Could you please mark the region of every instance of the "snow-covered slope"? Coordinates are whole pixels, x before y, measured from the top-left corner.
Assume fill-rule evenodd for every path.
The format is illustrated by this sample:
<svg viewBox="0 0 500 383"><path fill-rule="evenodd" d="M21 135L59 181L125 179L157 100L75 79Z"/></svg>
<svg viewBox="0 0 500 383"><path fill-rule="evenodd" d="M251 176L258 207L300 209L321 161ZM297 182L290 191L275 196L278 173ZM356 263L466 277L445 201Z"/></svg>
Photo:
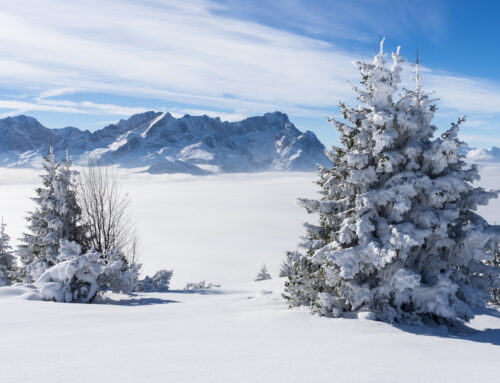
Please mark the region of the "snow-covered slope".
<svg viewBox="0 0 500 383"><path fill-rule="evenodd" d="M147 293L130 296L109 295L100 305L66 304L22 300L33 296L19 288L0 288L0 356L2 363L0 378L1 383L47 382L58 383L173 382L177 383L214 382L330 383L335 382L431 383L500 382L498 363L500 356L500 313L492 309L479 313L469 326L453 331L392 326L384 323L360 319L335 319L313 316L307 310L289 309L281 296L283 280L275 279L201 291L173 291L165 293Z"/></svg>
<svg viewBox="0 0 500 383"><path fill-rule="evenodd" d="M67 148L74 162L84 164L91 160L99 160L104 163L110 163L132 168L147 167L151 173L187 173L199 175L215 172L248 172L272 170L285 171L294 170L305 171L314 170L318 164L327 164L323 145L311 131L302 133L290 122L286 114L276 112L246 119L239 122L223 122L218 118L185 115L181 118L175 118L169 113L151 111L136 115L94 132L84 131L71 127L60 129L46 129L33 118L24 116L12 117L0 120L0 163L4 166L30 166L38 164L41 155L47 152L49 144L53 146L57 155L62 156Z"/></svg>

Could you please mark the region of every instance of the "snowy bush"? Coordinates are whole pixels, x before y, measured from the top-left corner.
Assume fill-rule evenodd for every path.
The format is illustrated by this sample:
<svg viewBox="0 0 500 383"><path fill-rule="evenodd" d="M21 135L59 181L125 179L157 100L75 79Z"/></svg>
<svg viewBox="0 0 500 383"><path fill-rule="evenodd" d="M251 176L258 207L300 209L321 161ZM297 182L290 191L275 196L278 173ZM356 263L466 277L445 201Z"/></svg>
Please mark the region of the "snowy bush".
<svg viewBox="0 0 500 383"><path fill-rule="evenodd" d="M152 277L147 276L142 280L138 281L137 288L136 286L136 291L150 292L159 291L165 291L169 290L170 281L173 275L173 270L168 270L165 269L157 271Z"/></svg>
<svg viewBox="0 0 500 383"><path fill-rule="evenodd" d="M135 289L140 266L136 264L127 264L123 257L116 253L103 257L100 253L92 251L82 254L80 245L76 243L62 240L60 246L56 264L45 271L37 280L35 284L38 288L43 299L59 302L73 302L88 303L93 301L98 292L109 289L115 292L130 292Z"/></svg>
<svg viewBox="0 0 500 383"><path fill-rule="evenodd" d="M115 250L112 250L101 257L100 261L103 265L102 271L98 278L98 284L103 289L107 288L114 292L118 292L129 293L135 290L138 280L139 273L141 265L139 264L127 261L126 257L119 251Z"/></svg>
<svg viewBox="0 0 500 383"><path fill-rule="evenodd" d="M93 252L85 254L80 254L80 246L75 243L65 241L61 243L59 258L61 262L47 269L38 279L35 283L43 299L59 302L72 302L89 303L94 299L98 291L99 287L97 280L103 271L103 265L99 260L101 254Z"/></svg>
<svg viewBox="0 0 500 383"><path fill-rule="evenodd" d="M184 290L197 290L215 288L220 287L220 284L215 283L211 282L202 281L198 282L189 282L185 285Z"/></svg>
<svg viewBox="0 0 500 383"><path fill-rule="evenodd" d="M260 270L255 279L255 281L261 281L271 279L271 275L269 273L265 264L263 264Z"/></svg>
<svg viewBox="0 0 500 383"><path fill-rule="evenodd" d="M473 308L485 306L498 275L498 268L485 263L493 258L491 247L496 235L485 221L475 213L478 205L485 205L498 194L471 185L479 178L477 166L467 167L460 153L465 144L458 140L457 135L461 119L437 139L432 137L437 128L431 122L436 108L428 94L423 92L417 62L415 90L405 90L398 96L403 61L398 49L393 55L393 66L387 69L382 45L372 63L355 62L362 75L362 87L353 87L361 103L356 108L341 104L341 112L347 123L331 119L332 124L338 129L343 147L334 147L328 155L333 164L332 169L320 167L318 183L322 189L320 200L301 199L300 203L309 212L319 215L319 225L306 224L307 235L303 244L304 253L288 253L288 262L292 263L294 271L286 283L284 296L292 306L309 305L314 312L328 316L341 316L348 312L363 313L384 321L420 323L429 319L442 323L452 323L457 319L470 320L473 316Z"/></svg>

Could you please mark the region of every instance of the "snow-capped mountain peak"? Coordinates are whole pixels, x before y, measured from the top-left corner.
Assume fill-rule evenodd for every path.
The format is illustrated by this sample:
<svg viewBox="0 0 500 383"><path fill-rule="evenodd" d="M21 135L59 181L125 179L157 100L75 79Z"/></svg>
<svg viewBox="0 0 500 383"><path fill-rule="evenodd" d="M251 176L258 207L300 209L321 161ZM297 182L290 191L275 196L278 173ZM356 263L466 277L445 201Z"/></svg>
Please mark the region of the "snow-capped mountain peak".
<svg viewBox="0 0 500 383"><path fill-rule="evenodd" d="M180 118L173 117L170 113L149 111L112 124L94 132L84 131L71 127L60 129L48 129L31 117L23 116L12 117L0 120L0 132L2 139L0 146L0 161L3 166L30 166L38 163L41 155L47 152L50 144L61 157L67 148L74 162L83 164L93 160L129 167L147 167L150 172L205 174L213 172L247 172L271 170L314 170L318 164L326 164L328 161L324 153L324 147L314 134L309 131L302 133L291 123L287 115L281 112L267 113L262 116L251 117L238 122L228 122L206 116L196 116L186 115Z"/></svg>

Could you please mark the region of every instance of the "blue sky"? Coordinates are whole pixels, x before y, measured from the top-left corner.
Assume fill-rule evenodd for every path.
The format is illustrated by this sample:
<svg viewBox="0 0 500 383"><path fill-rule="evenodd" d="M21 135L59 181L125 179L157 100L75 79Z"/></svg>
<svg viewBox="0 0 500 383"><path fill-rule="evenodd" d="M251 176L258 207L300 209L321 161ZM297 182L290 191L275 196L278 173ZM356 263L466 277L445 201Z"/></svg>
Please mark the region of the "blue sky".
<svg viewBox="0 0 500 383"><path fill-rule="evenodd" d="M386 50L390 51L401 45L403 54L410 65L414 61L417 47L424 67L424 84L428 90L435 90L440 100L435 122L442 131L464 113L469 117L461 135L470 145L478 147L500 146L500 75L498 69L500 58L498 18L500 1L386 1L366 0L342 1L306 0L257 1L225 0L144 1L122 0L76 0L69 2L53 0L20 0L15 2L1 1L0 14L0 115L4 117L19 114L32 115L48 127L76 126L80 128L94 130L138 112L151 109L169 111L175 115L206 114L232 120L276 110L285 111L300 130L312 129L326 145L337 142L336 131L326 123L326 116L338 116L338 101L356 102L347 81L356 82L359 77L351 62L356 59L371 59L381 35L386 37ZM410 87L411 67L405 76Z"/></svg>

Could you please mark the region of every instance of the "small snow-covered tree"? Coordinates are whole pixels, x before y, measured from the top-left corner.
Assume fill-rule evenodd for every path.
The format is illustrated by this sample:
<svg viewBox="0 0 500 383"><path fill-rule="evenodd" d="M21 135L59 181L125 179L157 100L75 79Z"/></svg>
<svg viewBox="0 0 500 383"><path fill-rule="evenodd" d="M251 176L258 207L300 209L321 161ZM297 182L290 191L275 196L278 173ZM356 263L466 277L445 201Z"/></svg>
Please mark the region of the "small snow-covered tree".
<svg viewBox="0 0 500 383"><path fill-rule="evenodd" d="M10 245L10 238L7 234L5 230L6 226L2 218L0 225L0 286L10 285L12 281L16 276L16 262L14 257L12 253L12 249Z"/></svg>
<svg viewBox="0 0 500 383"><path fill-rule="evenodd" d="M59 243L62 239L76 242L82 246L85 241L85 230L80 224L81 212L76 200L76 192L73 179L76 173L71 168L71 164L67 156L61 163L57 163L52 147L50 147L48 156L44 158L43 164L44 172L41 176L43 185L35 190L37 196L33 198L36 205L35 210L27 216L29 233L25 233L21 239L22 243L18 251L23 266L20 273L23 280L34 281L48 268L54 266L57 262Z"/></svg>
<svg viewBox="0 0 500 383"><path fill-rule="evenodd" d="M260 270L255 279L255 281L260 281L267 280L272 278L267 269L266 265L264 264L263 264Z"/></svg>
<svg viewBox="0 0 500 383"><path fill-rule="evenodd" d="M493 256L489 249L495 236L488 228L488 224L475 212L478 205L485 205L498 194L472 185L479 178L477 166L466 166L460 151L464 144L456 138L462 118L437 139L432 138L437 128L431 123L436 108L430 96L423 92L417 63L415 90L405 90L398 96L403 61L398 49L393 55L393 67L387 68L382 41L380 51L371 63L355 62L362 76L362 87L354 87L360 103L356 108L340 104L345 123L331 119L332 124L338 129L343 147L335 147L327 154L333 163L332 168L320 167L318 183L322 189L320 200L301 199L300 203L310 213L318 214L318 224L306 224L307 235L303 244L304 253L288 252L288 261L294 265L294 272L286 283L284 296L292 306L307 305L318 314L337 317L349 312L369 312L371 316L384 321L420 323L429 319L442 323L451 323L458 319L468 320L473 318L473 307L483 307L488 298L499 269L484 263Z"/></svg>
<svg viewBox="0 0 500 383"><path fill-rule="evenodd" d="M143 279L138 282L137 286L136 291L147 292L152 292L159 291L157 292L167 291L170 285L170 281L173 275L173 270L162 269L156 272L153 277L147 276Z"/></svg>

